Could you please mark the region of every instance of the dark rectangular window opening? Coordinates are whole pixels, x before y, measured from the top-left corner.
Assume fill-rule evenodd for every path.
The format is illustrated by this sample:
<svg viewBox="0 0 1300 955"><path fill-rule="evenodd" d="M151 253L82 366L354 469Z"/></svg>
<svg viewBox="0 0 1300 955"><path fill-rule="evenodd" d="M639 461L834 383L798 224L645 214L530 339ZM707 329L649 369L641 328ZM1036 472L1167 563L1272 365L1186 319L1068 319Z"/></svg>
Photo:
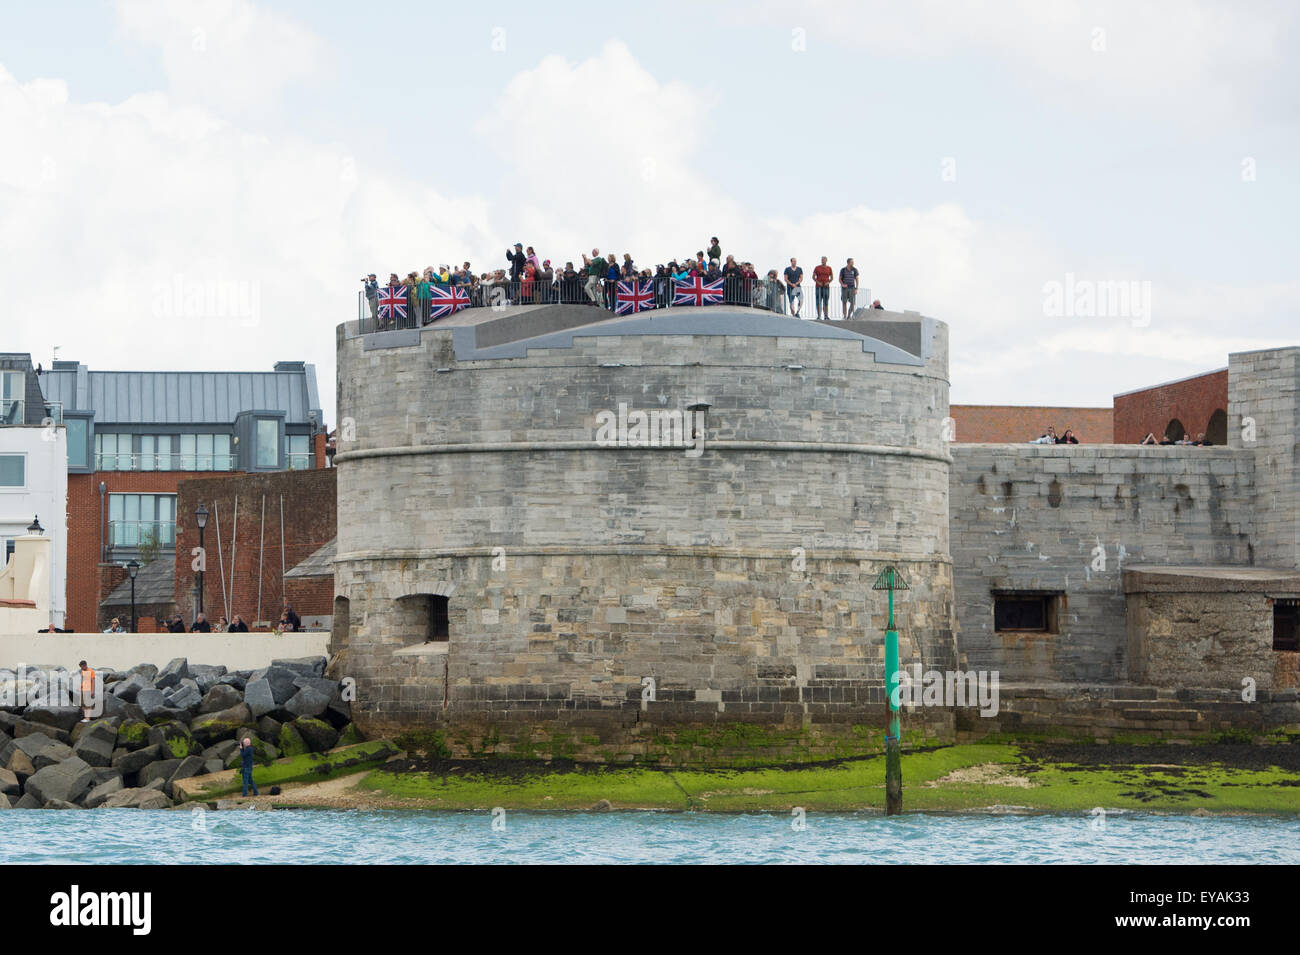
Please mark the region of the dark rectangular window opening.
<svg viewBox="0 0 1300 955"><path fill-rule="evenodd" d="M1277 651L1300 652L1300 599L1292 598L1275 598L1273 604L1273 649Z"/></svg>
<svg viewBox="0 0 1300 955"><path fill-rule="evenodd" d="M449 619L448 612L449 598L441 595L430 595L429 618L429 634L425 642L444 641L449 641Z"/></svg>
<svg viewBox="0 0 1300 955"><path fill-rule="evenodd" d="M994 592L994 632L1058 633L1059 608L1064 595L1052 592Z"/></svg>

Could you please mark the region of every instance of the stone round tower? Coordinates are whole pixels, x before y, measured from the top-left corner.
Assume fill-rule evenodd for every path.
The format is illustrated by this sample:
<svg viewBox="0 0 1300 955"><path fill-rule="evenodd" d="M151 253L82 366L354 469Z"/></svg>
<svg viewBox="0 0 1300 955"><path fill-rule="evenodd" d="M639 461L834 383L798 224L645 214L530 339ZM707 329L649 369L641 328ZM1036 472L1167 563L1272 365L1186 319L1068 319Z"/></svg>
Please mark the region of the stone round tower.
<svg viewBox="0 0 1300 955"><path fill-rule="evenodd" d="M437 729L453 750L527 752L548 739L565 754L601 758L670 757L680 729L750 724L763 747L776 738L844 737L883 725L885 595L870 588L884 565L898 566L911 588L898 602L903 662L948 669L954 665L952 579L948 540L948 349L946 324L911 313L871 312L872 321L812 322L741 308L681 308L625 319L589 307L556 305L502 310L471 309L422 329L359 335L352 324L338 329L338 530L334 648L340 674L357 680L356 720L368 734ZM943 736L943 712L912 721Z"/></svg>

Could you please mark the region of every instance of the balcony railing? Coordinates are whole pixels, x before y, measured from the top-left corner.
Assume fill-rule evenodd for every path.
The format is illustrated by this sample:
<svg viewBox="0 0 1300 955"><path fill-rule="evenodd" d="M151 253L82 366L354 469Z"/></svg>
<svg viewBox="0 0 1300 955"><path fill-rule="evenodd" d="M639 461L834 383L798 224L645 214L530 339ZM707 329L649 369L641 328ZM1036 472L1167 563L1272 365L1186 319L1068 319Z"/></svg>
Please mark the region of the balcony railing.
<svg viewBox="0 0 1300 955"><path fill-rule="evenodd" d="M834 321L871 307L872 295L869 288L858 288L846 299L841 286L834 284L819 290L814 284L795 285L795 293L781 280L723 278L723 300L714 304L743 307L780 314L798 314L802 319L818 318L818 293L822 291L826 315ZM602 280L589 291L585 275L574 279L545 283L541 281L509 281L462 288L469 294L469 308L503 308L514 305L551 304L592 305L613 315L616 283L611 280ZM364 291L358 293L357 329L359 334L398 329L417 328L436 320L437 301L421 301L408 295L405 300L405 315L380 317L381 299ZM675 290L672 278L657 277L640 281L652 284L654 310L696 306L674 305Z"/></svg>
<svg viewBox="0 0 1300 955"><path fill-rule="evenodd" d="M102 452L94 455L95 469L106 471L234 471L236 458L232 453L206 453L154 452L137 454Z"/></svg>
<svg viewBox="0 0 1300 955"><path fill-rule="evenodd" d="M109 521L108 546L134 548L153 543L162 548L175 548L175 521Z"/></svg>
<svg viewBox="0 0 1300 955"><path fill-rule="evenodd" d="M312 468L314 461L314 455L309 452L290 452L286 455L288 468L294 470L306 470Z"/></svg>

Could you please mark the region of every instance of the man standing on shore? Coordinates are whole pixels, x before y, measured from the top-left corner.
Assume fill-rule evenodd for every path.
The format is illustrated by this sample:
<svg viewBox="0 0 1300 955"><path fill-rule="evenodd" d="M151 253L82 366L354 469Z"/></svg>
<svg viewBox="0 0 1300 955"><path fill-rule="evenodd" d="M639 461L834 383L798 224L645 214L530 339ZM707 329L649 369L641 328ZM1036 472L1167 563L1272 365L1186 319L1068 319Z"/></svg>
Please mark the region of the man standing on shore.
<svg viewBox="0 0 1300 955"><path fill-rule="evenodd" d="M87 661L83 660L78 663L81 673L80 702L83 713L83 718L80 722L89 722L94 706L96 672L88 666Z"/></svg>
<svg viewBox="0 0 1300 955"><path fill-rule="evenodd" d="M242 782L242 796L247 797L250 786L255 796L260 794L253 780L253 760L254 752L250 738L244 737L240 745Z"/></svg>

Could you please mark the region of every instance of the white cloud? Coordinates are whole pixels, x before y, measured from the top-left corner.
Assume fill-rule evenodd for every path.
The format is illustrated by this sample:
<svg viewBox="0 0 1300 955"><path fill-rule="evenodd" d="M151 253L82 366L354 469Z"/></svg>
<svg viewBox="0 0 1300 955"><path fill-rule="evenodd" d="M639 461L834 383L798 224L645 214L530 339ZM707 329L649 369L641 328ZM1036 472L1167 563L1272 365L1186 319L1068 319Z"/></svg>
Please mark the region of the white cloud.
<svg viewBox="0 0 1300 955"><path fill-rule="evenodd" d="M231 115L264 108L286 85L309 78L318 71L327 51L324 43L312 31L286 16L242 0L117 0L116 7L122 37L158 51L169 82L169 93L178 100L200 103Z"/></svg>

